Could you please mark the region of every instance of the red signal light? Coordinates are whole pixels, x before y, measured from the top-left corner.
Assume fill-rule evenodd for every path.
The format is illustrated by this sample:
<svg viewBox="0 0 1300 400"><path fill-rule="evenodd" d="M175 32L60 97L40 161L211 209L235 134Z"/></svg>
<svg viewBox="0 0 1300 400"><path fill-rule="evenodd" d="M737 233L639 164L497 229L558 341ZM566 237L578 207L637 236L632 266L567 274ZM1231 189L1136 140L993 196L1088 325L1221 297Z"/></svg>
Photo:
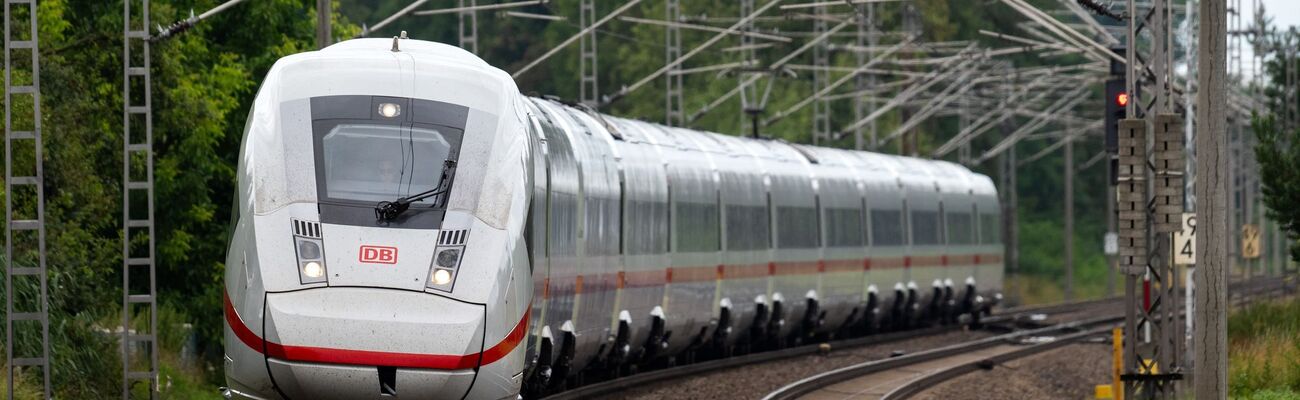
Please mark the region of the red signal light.
<svg viewBox="0 0 1300 400"><path fill-rule="evenodd" d="M1129 97L1127 93L1121 93L1117 95L1116 101L1118 105L1122 107L1126 107L1129 102Z"/></svg>

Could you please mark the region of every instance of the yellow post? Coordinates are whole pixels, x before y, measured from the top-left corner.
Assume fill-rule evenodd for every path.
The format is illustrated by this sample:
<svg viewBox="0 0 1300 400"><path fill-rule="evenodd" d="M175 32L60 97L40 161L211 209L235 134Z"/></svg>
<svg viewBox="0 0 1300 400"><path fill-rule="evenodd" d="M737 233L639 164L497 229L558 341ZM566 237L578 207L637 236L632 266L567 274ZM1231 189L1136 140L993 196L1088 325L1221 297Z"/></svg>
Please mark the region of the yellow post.
<svg viewBox="0 0 1300 400"><path fill-rule="evenodd" d="M1112 387L1109 383L1104 385L1096 385L1094 397L1098 400L1113 400L1114 398L1112 390Z"/></svg>
<svg viewBox="0 0 1300 400"><path fill-rule="evenodd" d="M1112 378L1112 393L1113 399L1120 400L1124 400L1124 387L1120 377L1123 369L1123 333L1122 328L1117 327L1112 330L1113 338L1113 355Z"/></svg>

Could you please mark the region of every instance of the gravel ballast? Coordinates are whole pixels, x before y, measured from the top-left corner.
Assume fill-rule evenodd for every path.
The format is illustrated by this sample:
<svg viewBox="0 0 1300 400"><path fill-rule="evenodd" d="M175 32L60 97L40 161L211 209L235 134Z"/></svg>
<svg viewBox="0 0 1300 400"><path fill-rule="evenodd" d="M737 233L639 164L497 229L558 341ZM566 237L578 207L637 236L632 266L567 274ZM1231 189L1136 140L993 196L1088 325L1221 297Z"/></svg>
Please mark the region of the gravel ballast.
<svg viewBox="0 0 1300 400"><path fill-rule="evenodd" d="M1110 343L1080 343L1065 346L1061 348L1015 360L997 366L992 369L969 373L931 388L912 398L918 400L1001 399L1093 399L1095 385L1110 383L1111 357Z"/></svg>

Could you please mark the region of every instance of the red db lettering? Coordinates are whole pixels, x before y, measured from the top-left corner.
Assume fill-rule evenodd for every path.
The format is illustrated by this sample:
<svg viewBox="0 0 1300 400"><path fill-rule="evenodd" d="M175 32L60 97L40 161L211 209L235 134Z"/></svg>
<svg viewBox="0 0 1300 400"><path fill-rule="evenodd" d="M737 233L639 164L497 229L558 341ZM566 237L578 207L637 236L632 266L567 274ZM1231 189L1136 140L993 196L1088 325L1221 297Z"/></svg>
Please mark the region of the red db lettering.
<svg viewBox="0 0 1300 400"><path fill-rule="evenodd" d="M397 248L384 246L376 246L362 245L359 250L359 261L363 263L394 264L397 262Z"/></svg>

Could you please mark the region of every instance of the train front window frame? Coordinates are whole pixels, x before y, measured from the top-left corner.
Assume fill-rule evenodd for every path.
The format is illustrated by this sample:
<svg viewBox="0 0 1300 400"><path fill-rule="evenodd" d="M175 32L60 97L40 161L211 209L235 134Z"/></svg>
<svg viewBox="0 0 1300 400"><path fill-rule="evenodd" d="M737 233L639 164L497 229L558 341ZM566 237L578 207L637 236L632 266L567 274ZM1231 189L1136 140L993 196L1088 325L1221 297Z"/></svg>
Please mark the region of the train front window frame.
<svg viewBox="0 0 1300 400"><path fill-rule="evenodd" d="M373 96L325 96L311 99L313 146L318 205L323 223L415 229L439 229L445 212L446 198L450 193L413 203L408 211L389 221L380 220L375 214L375 206L381 201L393 201L400 197L413 195L448 184L445 189L451 192L454 181L442 182L444 172L453 171L449 166L459 162L460 149L468 116L468 107L427 100ZM394 175L403 182L380 191L379 186L358 181L372 175L375 180L384 180L386 175ZM387 174L382 164L387 160L380 153L392 153L392 174ZM380 112L394 104L402 111L396 114ZM374 152L379 140L387 148Z"/></svg>

